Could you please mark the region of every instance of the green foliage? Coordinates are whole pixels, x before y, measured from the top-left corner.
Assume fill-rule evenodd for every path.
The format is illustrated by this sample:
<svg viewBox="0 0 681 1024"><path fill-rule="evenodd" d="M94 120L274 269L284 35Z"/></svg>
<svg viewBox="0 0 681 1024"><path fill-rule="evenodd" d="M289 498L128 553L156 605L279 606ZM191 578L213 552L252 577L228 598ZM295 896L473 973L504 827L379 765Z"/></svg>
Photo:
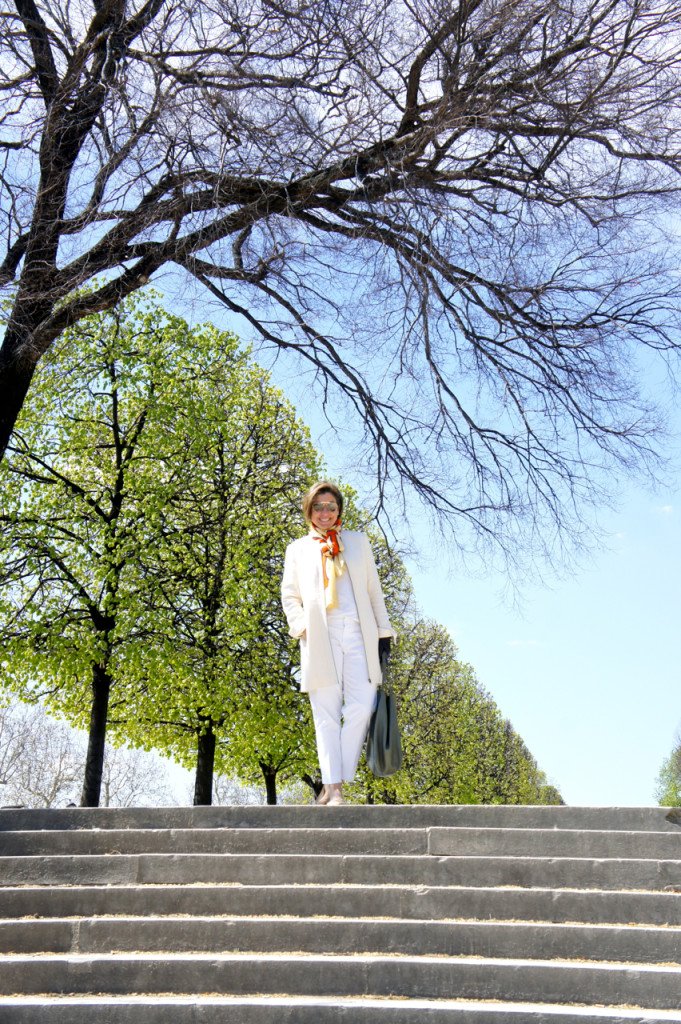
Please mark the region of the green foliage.
<svg viewBox="0 0 681 1024"><path fill-rule="evenodd" d="M0 472L2 539L0 558L2 640L0 644L4 682L26 700L44 696L47 705L80 726L87 722L93 665L119 679L116 701L126 700L125 687L138 683L130 669L138 662L143 640L137 628L142 592L136 566L140 552L149 539L149 524L160 501L153 450L153 435L159 431L159 381L166 373L166 362L178 344L182 326L137 298L115 312L90 318L64 334L63 342L43 363Z"/></svg>

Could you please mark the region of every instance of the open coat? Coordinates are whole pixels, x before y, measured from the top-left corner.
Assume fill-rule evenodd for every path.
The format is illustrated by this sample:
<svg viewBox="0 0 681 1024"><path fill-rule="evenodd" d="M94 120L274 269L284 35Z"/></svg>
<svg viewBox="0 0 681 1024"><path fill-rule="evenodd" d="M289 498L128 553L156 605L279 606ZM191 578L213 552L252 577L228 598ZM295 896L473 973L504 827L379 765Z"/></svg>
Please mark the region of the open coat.
<svg viewBox="0 0 681 1024"><path fill-rule="evenodd" d="M309 535L291 543L287 548L281 590L282 604L288 621L290 635L301 640L301 690L308 691L337 683L337 676L328 635L320 544ZM352 585L366 654L370 680L377 687L382 680L378 653L378 637L395 636L389 620L375 562L368 538L364 533L343 531L344 557Z"/></svg>

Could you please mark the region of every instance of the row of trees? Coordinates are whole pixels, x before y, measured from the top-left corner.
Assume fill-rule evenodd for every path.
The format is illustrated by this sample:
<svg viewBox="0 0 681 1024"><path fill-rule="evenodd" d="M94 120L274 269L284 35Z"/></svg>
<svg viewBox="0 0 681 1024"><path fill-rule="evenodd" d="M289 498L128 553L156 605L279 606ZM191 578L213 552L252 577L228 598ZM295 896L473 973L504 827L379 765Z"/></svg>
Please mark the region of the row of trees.
<svg viewBox="0 0 681 1024"><path fill-rule="evenodd" d="M5 684L24 700L37 701L90 733L81 803L95 806L100 800L106 738L164 752L195 771L194 802L210 803L215 771L252 783L264 779L269 801L276 802L277 782L306 778L314 788L316 759L308 703L297 687L297 647L288 636L277 596L284 547L302 529L298 505L301 492L321 471L320 460L293 409L232 336L207 325L193 330L148 297L130 300L71 329L45 362L0 469L2 539L0 549L0 654ZM373 538L391 612L402 638L394 660L396 688L402 699L407 767L393 780L379 785L365 773L356 792L368 800L433 801L524 801L555 799L520 739L457 656L455 647L441 627L420 618L403 563L378 534ZM365 518L350 495L346 524L359 526Z"/></svg>
<svg viewBox="0 0 681 1024"><path fill-rule="evenodd" d="M393 685L399 699L404 751L404 768L389 779L375 779L363 761L354 788L357 795L370 802L407 803L563 803L558 790L549 784L522 740L509 721L504 719L492 698L479 683L471 666L460 661L453 641L442 626L411 614L402 619L400 640L391 663Z"/></svg>
<svg viewBox="0 0 681 1024"><path fill-rule="evenodd" d="M27 406L1 471L3 648L6 681L26 699L41 695L50 707L89 731L90 740L82 802L98 803L106 728L141 746L160 746L197 764L195 800L209 803L218 731L227 729L248 681L287 670L286 643L271 583L293 526L292 495L301 493L316 468L316 455L292 408L239 349L235 338L207 326L190 333L185 322L164 313L156 304L132 301L73 330L45 365L33 401Z"/></svg>

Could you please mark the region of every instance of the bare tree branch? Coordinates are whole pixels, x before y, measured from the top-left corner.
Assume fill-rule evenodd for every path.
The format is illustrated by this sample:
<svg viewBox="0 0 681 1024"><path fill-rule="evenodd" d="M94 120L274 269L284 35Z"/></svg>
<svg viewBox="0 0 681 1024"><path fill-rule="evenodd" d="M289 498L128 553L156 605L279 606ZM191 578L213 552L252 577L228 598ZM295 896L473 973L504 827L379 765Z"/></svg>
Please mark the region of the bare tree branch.
<svg viewBox="0 0 681 1024"><path fill-rule="evenodd" d="M678 247L669 227L678 210L681 161L681 14L672 0L364 0L271 3L264 0L101 0L92 11L87 0L18 0L3 17L0 276L11 306L0 358L0 450L4 452L40 358L65 328L91 313L110 308L168 266L182 268L262 341L311 370L321 405L334 422L339 406L353 413L367 444L347 455L374 475L377 508L416 493L433 513L515 552L525 525L532 548L547 525L552 538L581 530L582 510L602 496L609 471L653 469L659 453L653 404L641 389L636 360L647 349L674 357L679 347Z"/></svg>

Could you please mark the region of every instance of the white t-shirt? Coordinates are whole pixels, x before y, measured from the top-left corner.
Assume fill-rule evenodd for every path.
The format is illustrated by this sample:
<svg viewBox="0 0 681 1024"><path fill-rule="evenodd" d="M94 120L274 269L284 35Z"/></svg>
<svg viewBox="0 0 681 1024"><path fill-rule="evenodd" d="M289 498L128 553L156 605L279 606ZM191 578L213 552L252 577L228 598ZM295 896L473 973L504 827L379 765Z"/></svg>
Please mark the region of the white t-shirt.
<svg viewBox="0 0 681 1024"><path fill-rule="evenodd" d="M359 620L352 584L347 566L342 575L336 578L337 608L331 609L327 609L327 618L341 616Z"/></svg>

